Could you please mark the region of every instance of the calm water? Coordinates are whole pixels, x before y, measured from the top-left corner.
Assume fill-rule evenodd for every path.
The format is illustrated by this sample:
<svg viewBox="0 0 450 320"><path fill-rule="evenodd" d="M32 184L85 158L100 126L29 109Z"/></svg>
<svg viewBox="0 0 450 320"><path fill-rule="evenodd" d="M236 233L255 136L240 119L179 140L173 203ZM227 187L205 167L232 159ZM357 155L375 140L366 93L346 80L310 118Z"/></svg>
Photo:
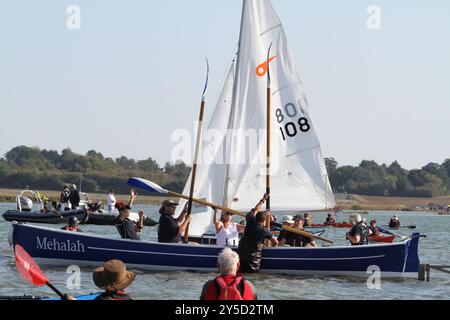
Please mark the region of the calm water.
<svg viewBox="0 0 450 320"><path fill-rule="evenodd" d="M285 276L265 275L252 275L248 277L254 284L257 289L260 299L288 300L293 299L311 299L315 300L330 299L374 299L378 300L387 299L450 299L450 275L432 270L430 282L423 282L413 279L389 280L383 280L381 290L368 290L365 279L345 277ZM171 299L176 300L198 299L204 282L216 276L212 273L208 274L185 272L178 272L156 273L137 271L137 279L128 290L134 299L167 300ZM421 262L436 265L450 265L450 216L442 216L424 213L401 213L400 217L403 225L417 225L417 231L429 236L421 240L419 251ZM45 287L39 288L33 287L24 281L16 271L12 251L7 240L11 224L0 217L0 295L19 295L23 294L44 295L53 295L51 291ZM82 269L81 290L71 290L65 289L68 275L65 268L47 267L42 267L48 278L61 290L71 295L76 295L98 291L92 281L92 269L88 268ZM82 226L83 231L117 237L117 233L113 226ZM338 244L344 243L343 239L346 229L331 229L324 236L334 240ZM379 212L373 212L364 218L375 217L380 225L386 224L393 213ZM152 240L156 239L156 228L147 227L142 238ZM145 210L147 215L157 220L157 208L153 206L140 206ZM0 204L0 213L15 207L10 204ZM316 214L313 222L322 223L326 214ZM348 220L348 214L338 214L338 221ZM396 232L401 235L410 235L407 230Z"/></svg>

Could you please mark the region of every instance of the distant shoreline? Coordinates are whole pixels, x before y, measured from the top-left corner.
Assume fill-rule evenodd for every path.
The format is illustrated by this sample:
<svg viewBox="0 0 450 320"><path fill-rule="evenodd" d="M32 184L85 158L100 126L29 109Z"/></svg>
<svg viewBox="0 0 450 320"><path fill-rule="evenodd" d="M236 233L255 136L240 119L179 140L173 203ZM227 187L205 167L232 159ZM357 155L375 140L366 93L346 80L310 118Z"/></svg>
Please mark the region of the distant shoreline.
<svg viewBox="0 0 450 320"><path fill-rule="evenodd" d="M352 210L359 211L363 210L374 211L412 211L439 212L439 210L427 210L422 207L431 204L442 204L446 205L450 204L450 196L431 198L418 198L396 197L383 197L343 194L336 194L335 196L338 208L344 210ZM135 203L143 205L159 205L165 200L171 197L143 195L138 195ZM15 203L16 197L22 190L16 189L6 189L0 188L0 203ZM104 205L107 200L107 194L92 193L88 193L89 199L95 202L101 201ZM59 201L60 191L39 191L55 201ZM129 195L116 195L117 200L125 201L129 201Z"/></svg>

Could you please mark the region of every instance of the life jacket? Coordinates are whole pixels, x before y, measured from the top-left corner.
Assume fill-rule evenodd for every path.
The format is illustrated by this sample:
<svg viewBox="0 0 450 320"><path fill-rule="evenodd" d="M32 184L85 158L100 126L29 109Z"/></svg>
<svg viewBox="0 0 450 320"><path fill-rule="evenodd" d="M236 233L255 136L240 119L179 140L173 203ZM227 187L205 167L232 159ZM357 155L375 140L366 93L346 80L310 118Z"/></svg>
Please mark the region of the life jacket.
<svg viewBox="0 0 450 320"><path fill-rule="evenodd" d="M118 291L116 292L104 292L97 297L96 300L131 300L130 296L124 291Z"/></svg>
<svg viewBox="0 0 450 320"><path fill-rule="evenodd" d="M65 227L65 230L73 232L77 232L78 231L78 227L76 226L77 227L72 227L68 225L68 226Z"/></svg>
<svg viewBox="0 0 450 320"><path fill-rule="evenodd" d="M244 293L245 287L245 282L241 276L237 276L231 285L227 285L225 281L222 277L217 277L214 281L216 286L217 300L243 300Z"/></svg>
<svg viewBox="0 0 450 320"><path fill-rule="evenodd" d="M369 227L361 223L360 225L361 229L361 234L362 232L360 239L359 245L368 245L369 231Z"/></svg>

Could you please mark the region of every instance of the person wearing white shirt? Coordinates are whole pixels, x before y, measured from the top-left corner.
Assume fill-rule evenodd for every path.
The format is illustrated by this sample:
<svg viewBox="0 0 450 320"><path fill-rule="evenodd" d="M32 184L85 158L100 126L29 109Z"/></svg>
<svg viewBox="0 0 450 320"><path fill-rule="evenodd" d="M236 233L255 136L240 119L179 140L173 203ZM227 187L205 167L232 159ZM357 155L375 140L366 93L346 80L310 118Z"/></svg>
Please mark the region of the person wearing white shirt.
<svg viewBox="0 0 450 320"><path fill-rule="evenodd" d="M111 189L108 195L108 200L107 198L108 206L108 212L113 212L115 211L116 199L114 194L114 190L112 189Z"/></svg>
<svg viewBox="0 0 450 320"><path fill-rule="evenodd" d="M239 242L239 234L243 233L245 229L245 226L232 222L232 216L234 215L228 212L223 212L220 220L218 219L217 208L214 211L214 223L216 230L217 245L222 247L229 246L238 246Z"/></svg>

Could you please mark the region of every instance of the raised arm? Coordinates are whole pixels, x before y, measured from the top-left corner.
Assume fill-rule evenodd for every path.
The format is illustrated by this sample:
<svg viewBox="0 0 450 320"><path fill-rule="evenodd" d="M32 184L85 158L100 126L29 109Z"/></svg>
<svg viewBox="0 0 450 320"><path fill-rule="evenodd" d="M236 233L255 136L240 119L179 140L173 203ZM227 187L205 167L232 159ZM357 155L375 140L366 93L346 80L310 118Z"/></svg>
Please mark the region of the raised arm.
<svg viewBox="0 0 450 320"><path fill-rule="evenodd" d="M188 203L187 201L182 212L180 215L177 219L178 224L180 225L185 221L185 217L187 213L188 209Z"/></svg>
<svg viewBox="0 0 450 320"><path fill-rule="evenodd" d="M130 192L130 199L128 205L131 209L133 203L137 196L137 193L135 188L132 188Z"/></svg>
<svg viewBox="0 0 450 320"><path fill-rule="evenodd" d="M253 216L257 216L255 215L260 211L261 211L262 208L264 204L267 200L269 197L269 195L265 193L263 197L255 207L254 211L253 212Z"/></svg>
<svg viewBox="0 0 450 320"><path fill-rule="evenodd" d="M222 227L222 223L219 221L218 216L218 212L217 208L214 208L213 222L215 226L216 230L216 232L220 232L220 231Z"/></svg>

